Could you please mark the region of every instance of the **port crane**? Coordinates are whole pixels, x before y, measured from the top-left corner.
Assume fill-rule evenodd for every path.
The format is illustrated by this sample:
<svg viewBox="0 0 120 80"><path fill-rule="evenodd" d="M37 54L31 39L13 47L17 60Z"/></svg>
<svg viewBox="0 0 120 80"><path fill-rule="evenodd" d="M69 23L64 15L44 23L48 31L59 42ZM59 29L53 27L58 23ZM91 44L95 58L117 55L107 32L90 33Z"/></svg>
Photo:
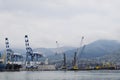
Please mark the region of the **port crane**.
<svg viewBox="0 0 120 80"><path fill-rule="evenodd" d="M30 47L29 42L28 35L25 35L25 39L26 53L26 58L25 62L26 68L37 67L37 64L41 63L39 61L39 60L42 56L43 55L38 53L40 52L33 52L33 49Z"/></svg>
<svg viewBox="0 0 120 80"><path fill-rule="evenodd" d="M10 50L9 42L8 38L5 38L6 50L6 62L5 60L6 65L6 69L9 70L17 70L21 67L21 63L18 64L18 60L22 61L23 60L23 56L17 53L18 54L14 53L14 52L11 48Z"/></svg>
<svg viewBox="0 0 120 80"><path fill-rule="evenodd" d="M11 64L11 61L13 64L14 58L14 52L11 48L10 50L9 43L9 42L8 38L5 38L6 50L6 64Z"/></svg>
<svg viewBox="0 0 120 80"><path fill-rule="evenodd" d="M62 57L64 58L60 58L62 59L57 61L63 61L63 63L61 67L61 69L67 69L66 62L66 54L64 52L63 54L61 50L61 53L59 50L59 44L57 40L56 43L57 49L56 47L57 51L56 49L56 55L58 55L60 53L63 55Z"/></svg>
<svg viewBox="0 0 120 80"><path fill-rule="evenodd" d="M74 57L72 70L78 70L78 62L77 57L80 53L80 49L82 46L84 37L82 36L80 44L80 47L76 50L78 51L74 53ZM81 49L81 51L82 51L82 50Z"/></svg>
<svg viewBox="0 0 120 80"><path fill-rule="evenodd" d="M31 66L31 62L35 61L34 60L34 56L32 48L29 46L29 42L28 35L25 35L25 40L26 52L26 58L25 63L27 68L29 66L30 67ZM33 65L33 64L32 63L32 65Z"/></svg>
<svg viewBox="0 0 120 80"><path fill-rule="evenodd" d="M66 60L66 55L67 54L63 53L63 64L62 69L67 69Z"/></svg>
<svg viewBox="0 0 120 80"><path fill-rule="evenodd" d="M59 44L57 40L56 43L56 47L57 45L56 50L56 55L60 54L59 53Z"/></svg>

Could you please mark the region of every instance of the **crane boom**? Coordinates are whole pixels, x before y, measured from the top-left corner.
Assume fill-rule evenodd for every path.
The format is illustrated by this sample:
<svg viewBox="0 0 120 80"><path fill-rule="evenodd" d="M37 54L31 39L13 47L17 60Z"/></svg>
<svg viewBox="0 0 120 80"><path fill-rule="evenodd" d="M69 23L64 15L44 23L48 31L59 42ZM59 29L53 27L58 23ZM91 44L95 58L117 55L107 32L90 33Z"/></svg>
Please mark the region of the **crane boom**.
<svg viewBox="0 0 120 80"><path fill-rule="evenodd" d="M34 61L34 56L32 48L29 46L29 42L28 35L25 35L25 40L26 52L26 61L25 62L26 66L31 64L29 63L32 61ZM30 59L29 60L29 58L30 58Z"/></svg>
<svg viewBox="0 0 120 80"><path fill-rule="evenodd" d="M78 70L78 62L77 58L80 52L80 48L82 47L84 37L82 36L80 44L80 47L76 50L78 51L74 53L74 57L73 66L73 70Z"/></svg>
<svg viewBox="0 0 120 80"><path fill-rule="evenodd" d="M57 40L56 43L56 55L59 54L59 44Z"/></svg>
<svg viewBox="0 0 120 80"><path fill-rule="evenodd" d="M84 45L81 50L79 55L77 56L81 56L83 53L86 46L87 45Z"/></svg>
<svg viewBox="0 0 120 80"><path fill-rule="evenodd" d="M82 47L83 43L84 36L82 36L80 44L80 46L77 50L77 57L80 53L80 48Z"/></svg>

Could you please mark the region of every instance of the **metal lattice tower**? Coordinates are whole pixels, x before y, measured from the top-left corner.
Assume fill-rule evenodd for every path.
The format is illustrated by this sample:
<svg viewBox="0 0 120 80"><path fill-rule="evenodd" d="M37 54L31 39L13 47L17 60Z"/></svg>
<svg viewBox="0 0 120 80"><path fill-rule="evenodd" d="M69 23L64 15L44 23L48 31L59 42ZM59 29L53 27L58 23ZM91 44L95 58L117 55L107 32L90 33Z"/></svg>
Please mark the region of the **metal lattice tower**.
<svg viewBox="0 0 120 80"><path fill-rule="evenodd" d="M80 53L80 48L82 47L83 43L84 36L82 36L80 44L80 46L77 51L77 57Z"/></svg>
<svg viewBox="0 0 120 80"><path fill-rule="evenodd" d="M26 63L29 64L30 64L30 61L34 61L34 56L32 48L29 46L29 42L28 35L25 35L25 40L26 52Z"/></svg>
<svg viewBox="0 0 120 80"><path fill-rule="evenodd" d="M56 50L56 55L60 53L59 50L59 44L57 40L56 43L56 47L57 45Z"/></svg>
<svg viewBox="0 0 120 80"><path fill-rule="evenodd" d="M77 52L75 52L74 55L74 60L73 64L74 66L78 66L77 63Z"/></svg>
<svg viewBox="0 0 120 80"><path fill-rule="evenodd" d="M78 62L77 58L80 52L80 49L82 46L83 41L84 37L82 36L80 44L80 48L77 49L77 52L74 53L74 57L73 64L73 68L74 70L78 70Z"/></svg>
<svg viewBox="0 0 120 80"><path fill-rule="evenodd" d="M67 69L66 60L66 55L67 54L63 53L64 62L63 65L63 69Z"/></svg>
<svg viewBox="0 0 120 80"><path fill-rule="evenodd" d="M10 63L8 62L13 62L14 60L14 55L13 57L14 53L9 47L9 42L8 38L5 38L6 50L6 64Z"/></svg>

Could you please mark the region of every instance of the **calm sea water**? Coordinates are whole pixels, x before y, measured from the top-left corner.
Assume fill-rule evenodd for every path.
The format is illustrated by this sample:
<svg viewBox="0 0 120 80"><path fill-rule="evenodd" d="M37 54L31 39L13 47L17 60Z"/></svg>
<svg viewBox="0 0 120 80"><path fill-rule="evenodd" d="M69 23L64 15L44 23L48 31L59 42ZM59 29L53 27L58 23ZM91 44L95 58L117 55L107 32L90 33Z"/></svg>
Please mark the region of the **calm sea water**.
<svg viewBox="0 0 120 80"><path fill-rule="evenodd" d="M120 71L33 71L35 72L29 71L23 71L19 72L0 72L0 80L120 80Z"/></svg>

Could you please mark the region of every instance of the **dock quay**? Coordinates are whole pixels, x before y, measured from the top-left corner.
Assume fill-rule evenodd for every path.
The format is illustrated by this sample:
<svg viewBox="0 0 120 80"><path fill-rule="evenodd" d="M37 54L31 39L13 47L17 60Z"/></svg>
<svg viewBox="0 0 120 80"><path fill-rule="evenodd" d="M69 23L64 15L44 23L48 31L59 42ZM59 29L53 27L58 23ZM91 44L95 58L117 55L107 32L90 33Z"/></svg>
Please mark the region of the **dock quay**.
<svg viewBox="0 0 120 80"><path fill-rule="evenodd" d="M27 68L23 67L24 68L20 68L20 71L55 71L56 69L55 65L40 65L36 67L31 67Z"/></svg>
<svg viewBox="0 0 120 80"><path fill-rule="evenodd" d="M9 38L5 38L6 50L2 57L0 59L0 71L58 71L59 70L64 71L62 70L69 71L86 70L120 70L120 64L116 65L115 63L107 62L99 62L91 61L87 60L87 61L82 60L84 61L79 61L80 59L79 60L78 56L80 52L80 48L76 50L74 54L73 52L73 61L72 59L68 60L67 61L66 53L62 53L63 55L63 59L53 60L53 62L47 59L49 58L45 56L46 57L42 56L44 55L38 52L34 52L32 48L30 46L29 42L28 35L25 35L25 43L26 51L24 55L13 51L10 47L8 39ZM81 49L81 55L86 47L85 44ZM80 46L82 46L82 44L84 37L82 37L81 40ZM56 55L56 56L60 54L58 53L54 55ZM56 40L56 42L58 46L58 42ZM41 58L42 58L45 57L44 58L42 61Z"/></svg>

